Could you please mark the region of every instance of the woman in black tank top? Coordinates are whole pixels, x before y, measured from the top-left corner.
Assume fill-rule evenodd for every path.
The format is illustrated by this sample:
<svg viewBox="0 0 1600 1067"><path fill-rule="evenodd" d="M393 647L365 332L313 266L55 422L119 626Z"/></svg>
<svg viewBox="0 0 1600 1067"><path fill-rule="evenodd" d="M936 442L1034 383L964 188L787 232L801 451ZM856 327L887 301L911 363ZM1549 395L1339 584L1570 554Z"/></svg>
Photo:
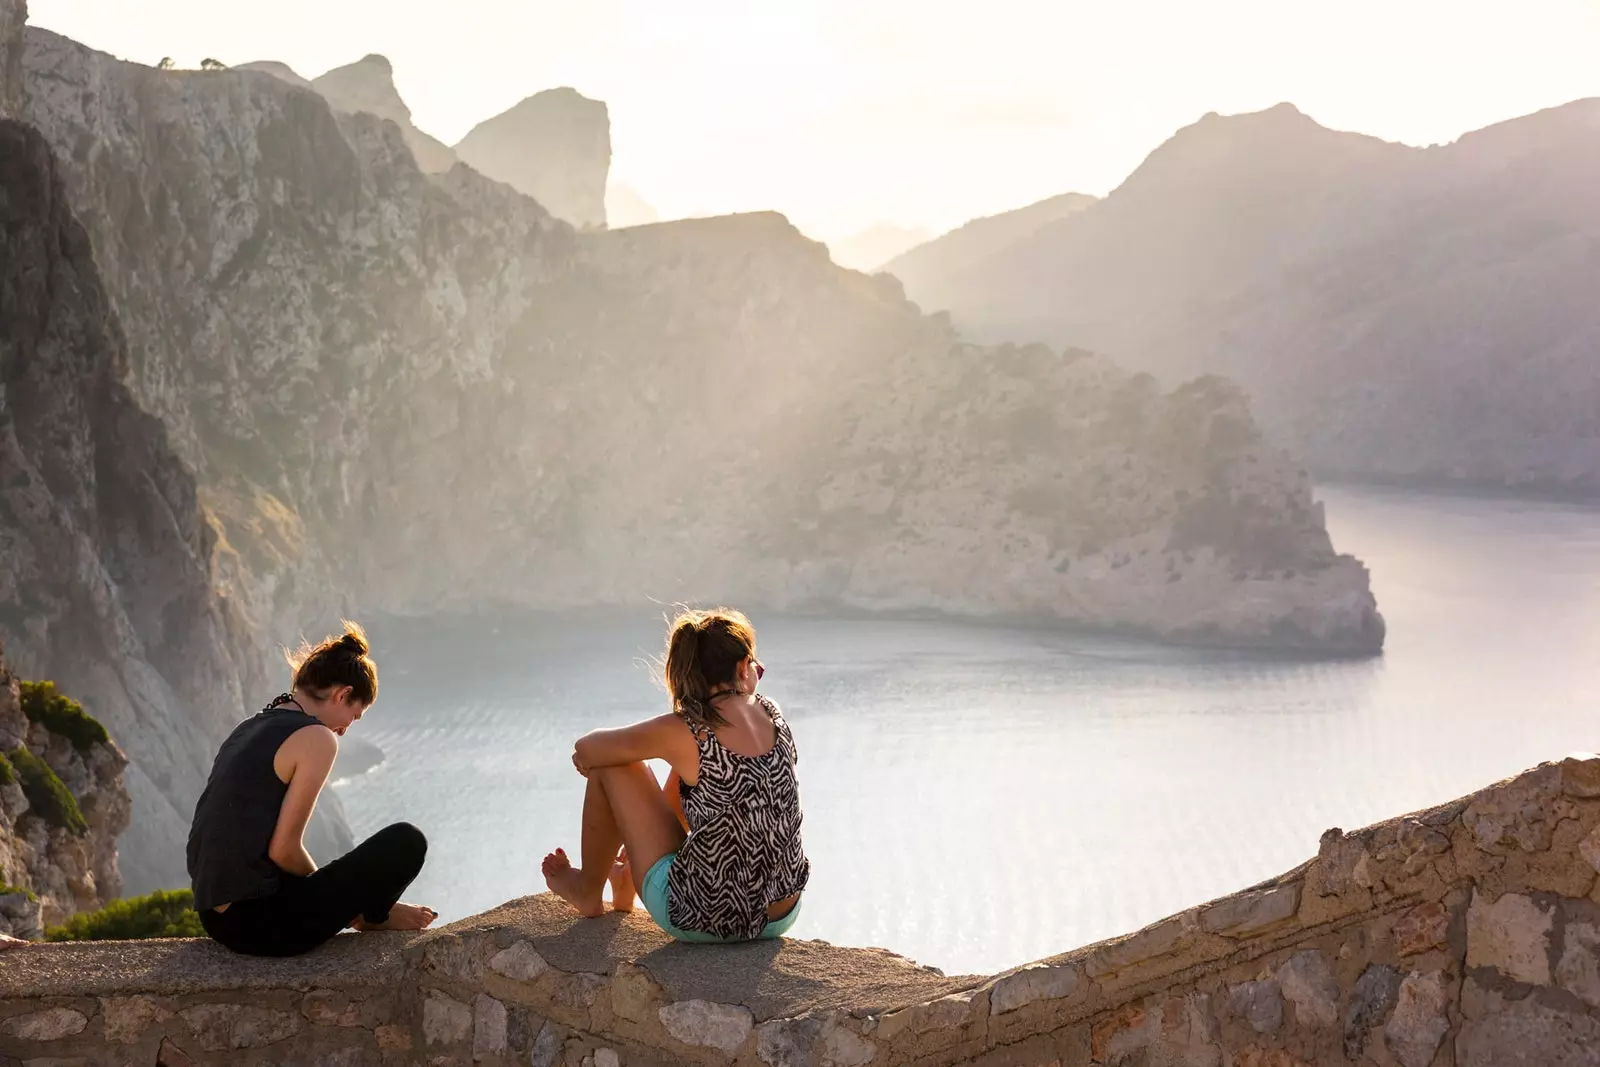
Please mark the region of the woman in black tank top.
<svg viewBox="0 0 1600 1067"><path fill-rule="evenodd" d="M308 951L350 926L360 930L425 928L437 915L430 909L397 901L423 867L427 841L417 828L405 822L386 827L344 856L320 868L303 847L303 834L337 753L337 738L374 703L377 692L376 668L361 627L347 621L345 634L292 654L293 688L236 728L221 747L195 812L187 849L188 867L201 924L213 938L239 953L282 957Z"/></svg>

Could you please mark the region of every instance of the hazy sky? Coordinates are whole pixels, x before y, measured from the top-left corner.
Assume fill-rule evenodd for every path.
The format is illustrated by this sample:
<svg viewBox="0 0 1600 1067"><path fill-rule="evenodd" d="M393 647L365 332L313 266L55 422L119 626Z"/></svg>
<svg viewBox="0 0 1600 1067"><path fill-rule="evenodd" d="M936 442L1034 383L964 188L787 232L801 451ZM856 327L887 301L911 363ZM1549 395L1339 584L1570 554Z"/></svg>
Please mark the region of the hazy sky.
<svg viewBox="0 0 1600 1067"><path fill-rule="evenodd" d="M278 58L309 78L373 51L387 55L418 126L451 144L479 121L546 87L569 84L611 106L614 178L632 186L668 217L776 207L816 237L838 236L880 220L938 230L1064 191L1108 192L1164 138L1205 113L1257 110L1287 99L1326 125L1417 144L1446 141L1482 125L1600 92L1600 0L1092 0L601 0L405 2L401 0L31 0L31 21L128 59L153 63L168 54L187 67L208 56L230 63Z"/></svg>

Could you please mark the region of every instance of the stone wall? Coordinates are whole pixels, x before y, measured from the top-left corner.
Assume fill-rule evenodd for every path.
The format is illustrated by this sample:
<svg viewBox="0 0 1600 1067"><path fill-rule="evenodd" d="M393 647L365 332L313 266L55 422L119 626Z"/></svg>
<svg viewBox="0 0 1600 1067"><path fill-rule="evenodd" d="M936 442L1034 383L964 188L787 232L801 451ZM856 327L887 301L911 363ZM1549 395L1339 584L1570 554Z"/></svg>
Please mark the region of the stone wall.
<svg viewBox="0 0 1600 1067"><path fill-rule="evenodd" d="M244 961L207 942L35 946L0 954L0 1059L57 1064L390 1064L618 1067L623 1064L737 1064L749 1067L852 1067L957 1064L1134 1067L1487 1067L1515 1063L1560 1067L1600 1065L1600 757L1546 764L1458 801L1351 833L1328 830L1316 858L1286 875L1115 939L991 977L950 977L877 949L849 949L808 941L701 947L670 942L641 914L580 921L550 896L531 897L425 935L349 935L301 960Z"/></svg>

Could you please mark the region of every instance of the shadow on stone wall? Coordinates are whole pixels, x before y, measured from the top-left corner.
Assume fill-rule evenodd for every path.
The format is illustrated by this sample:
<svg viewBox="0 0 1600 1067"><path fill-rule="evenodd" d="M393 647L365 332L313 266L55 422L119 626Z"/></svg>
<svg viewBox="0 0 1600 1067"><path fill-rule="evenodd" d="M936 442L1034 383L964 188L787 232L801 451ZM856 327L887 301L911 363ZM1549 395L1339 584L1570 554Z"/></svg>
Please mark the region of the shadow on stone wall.
<svg viewBox="0 0 1600 1067"><path fill-rule="evenodd" d="M949 977L886 952L807 941L696 947L670 942L641 914L580 921L550 895L526 898L427 934L353 934L299 960L244 960L206 941L63 944L0 952L0 1057L66 1064L510 1065L734 1064L773 1067L978 1064L1134 1067L1294 1067L1375 1063L1383 1067L1484 1067L1512 1063L1575 1067L1600 1061L1600 756L1545 764L1455 802L1350 833L1328 830L1315 859L1277 879L1182 913L1134 933L991 977Z"/></svg>

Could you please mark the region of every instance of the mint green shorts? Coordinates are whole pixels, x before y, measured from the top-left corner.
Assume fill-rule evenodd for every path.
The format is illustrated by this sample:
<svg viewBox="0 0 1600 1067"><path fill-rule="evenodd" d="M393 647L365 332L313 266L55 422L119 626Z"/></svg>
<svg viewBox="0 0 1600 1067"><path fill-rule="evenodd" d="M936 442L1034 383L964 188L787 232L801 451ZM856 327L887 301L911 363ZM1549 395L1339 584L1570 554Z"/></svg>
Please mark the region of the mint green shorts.
<svg viewBox="0 0 1600 1067"><path fill-rule="evenodd" d="M648 912L661 929L677 940L698 943L725 943L745 940L680 929L670 922L668 907L668 876L677 853L668 853L655 862L645 875L640 896ZM769 939L781 937L792 927L800 912L800 903L798 900L787 914L766 924L756 939Z"/></svg>

